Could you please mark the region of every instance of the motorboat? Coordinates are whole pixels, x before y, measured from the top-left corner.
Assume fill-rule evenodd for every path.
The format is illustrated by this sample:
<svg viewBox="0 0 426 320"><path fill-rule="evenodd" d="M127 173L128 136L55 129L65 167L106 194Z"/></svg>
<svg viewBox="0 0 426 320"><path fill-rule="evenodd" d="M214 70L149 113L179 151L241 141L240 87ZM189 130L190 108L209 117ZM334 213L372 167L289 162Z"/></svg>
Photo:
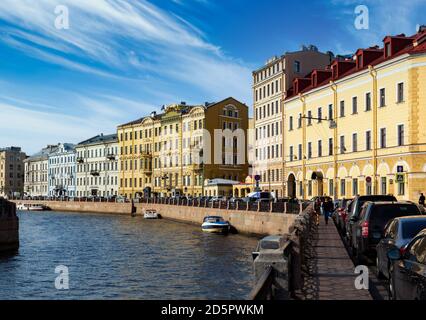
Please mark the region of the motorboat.
<svg viewBox="0 0 426 320"><path fill-rule="evenodd" d="M215 233L227 234L230 230L230 225L228 221L225 221L222 217L218 216L208 216L204 218L202 226L202 229L204 232Z"/></svg>
<svg viewBox="0 0 426 320"><path fill-rule="evenodd" d="M39 204L18 204L17 206L17 210L22 211L43 211L47 210L47 207L43 205Z"/></svg>
<svg viewBox="0 0 426 320"><path fill-rule="evenodd" d="M144 212L144 219L160 219L160 215L156 210L150 209L146 209Z"/></svg>

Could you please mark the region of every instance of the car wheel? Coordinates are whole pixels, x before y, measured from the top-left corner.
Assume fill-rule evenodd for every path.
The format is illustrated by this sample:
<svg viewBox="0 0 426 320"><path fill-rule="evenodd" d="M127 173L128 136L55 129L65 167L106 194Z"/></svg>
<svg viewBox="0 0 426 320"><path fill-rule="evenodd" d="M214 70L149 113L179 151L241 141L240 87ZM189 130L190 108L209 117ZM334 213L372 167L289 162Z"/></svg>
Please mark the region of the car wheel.
<svg viewBox="0 0 426 320"><path fill-rule="evenodd" d="M395 284L393 274L393 268L392 265L389 269L389 273L388 290L388 299L391 300L396 300L395 289Z"/></svg>
<svg viewBox="0 0 426 320"><path fill-rule="evenodd" d="M377 256L376 258L376 274L377 278L382 280L386 279L386 278L382 272L379 267L379 260Z"/></svg>

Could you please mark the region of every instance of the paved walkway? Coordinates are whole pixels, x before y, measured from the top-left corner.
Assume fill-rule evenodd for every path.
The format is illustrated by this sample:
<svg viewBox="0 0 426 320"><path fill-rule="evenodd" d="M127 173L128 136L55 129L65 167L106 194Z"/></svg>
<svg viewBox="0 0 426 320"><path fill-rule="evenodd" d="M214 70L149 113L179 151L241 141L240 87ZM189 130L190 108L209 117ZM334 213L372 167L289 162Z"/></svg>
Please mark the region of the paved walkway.
<svg viewBox="0 0 426 320"><path fill-rule="evenodd" d="M306 279L304 293L305 299L312 300L371 300L372 298L368 290L357 290L355 287L355 279L357 275L354 274L354 265L331 218L326 226L323 218L321 216L321 222L312 249L310 262L308 267L310 276Z"/></svg>

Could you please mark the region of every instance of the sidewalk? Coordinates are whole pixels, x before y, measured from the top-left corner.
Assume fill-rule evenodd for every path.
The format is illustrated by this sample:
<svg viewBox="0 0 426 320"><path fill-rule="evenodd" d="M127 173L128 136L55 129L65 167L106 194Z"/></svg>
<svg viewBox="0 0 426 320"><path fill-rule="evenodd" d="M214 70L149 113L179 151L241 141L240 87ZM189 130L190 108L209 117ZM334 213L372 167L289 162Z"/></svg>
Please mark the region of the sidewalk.
<svg viewBox="0 0 426 320"><path fill-rule="evenodd" d="M324 217L322 215L321 220L313 247L312 258L309 266L310 276L306 279L304 293L306 300L373 300L368 290L357 290L355 287L355 279L357 275L354 274L354 265L348 254L332 219L329 220L329 224L325 226Z"/></svg>

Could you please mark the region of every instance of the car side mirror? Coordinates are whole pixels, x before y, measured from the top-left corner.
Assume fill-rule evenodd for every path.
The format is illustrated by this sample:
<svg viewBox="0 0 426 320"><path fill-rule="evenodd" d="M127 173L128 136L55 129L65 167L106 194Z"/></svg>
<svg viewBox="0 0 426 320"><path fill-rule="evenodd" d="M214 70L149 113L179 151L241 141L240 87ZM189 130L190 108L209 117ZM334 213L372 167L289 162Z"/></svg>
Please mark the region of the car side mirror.
<svg viewBox="0 0 426 320"><path fill-rule="evenodd" d="M391 260L398 260L402 259L402 256L399 249L394 249L390 250L387 254L388 258Z"/></svg>

